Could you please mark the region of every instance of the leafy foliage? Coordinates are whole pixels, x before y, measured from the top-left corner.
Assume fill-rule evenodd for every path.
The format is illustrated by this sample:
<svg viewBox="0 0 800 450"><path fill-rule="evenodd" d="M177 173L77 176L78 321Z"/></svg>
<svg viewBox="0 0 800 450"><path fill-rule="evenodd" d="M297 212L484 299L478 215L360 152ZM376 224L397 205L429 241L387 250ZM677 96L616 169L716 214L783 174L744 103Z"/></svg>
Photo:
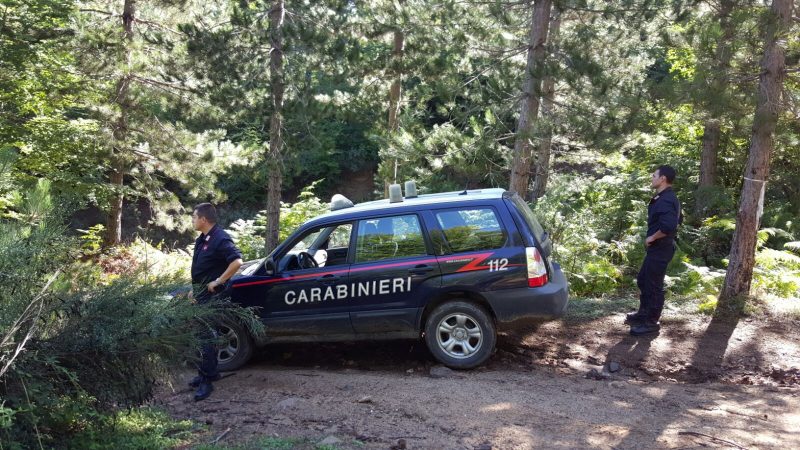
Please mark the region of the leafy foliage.
<svg viewBox="0 0 800 450"><path fill-rule="evenodd" d="M169 367L194 358L201 342L197 337L199 328L211 326L218 320L241 320L256 334L264 329L251 310L239 308L222 301L201 305L190 304L185 297L168 294L184 284L176 276L155 275L150 271L167 257L155 258L150 248L151 257L142 261L139 270L87 282L84 263L74 261L80 256L76 239L66 236L60 217L53 213L55 201L50 197L48 182L42 180L18 208L19 220L0 220L0 274L3 283L14 288L0 291L0 306L4 312L0 320L0 393L3 399L0 434L5 442L15 442L22 446L55 445L65 436L92 427L93 422L105 420L104 412L120 407L138 405L149 398L157 380Z"/></svg>
<svg viewBox="0 0 800 450"><path fill-rule="evenodd" d="M281 203L280 241L284 240L301 225L308 220L328 211L329 207L312 193L318 183L313 183L301 192L296 203ZM227 230L237 244L245 260L257 259L265 257L265 242L264 235L266 224L266 211L258 212L254 219L240 219L232 223Z"/></svg>

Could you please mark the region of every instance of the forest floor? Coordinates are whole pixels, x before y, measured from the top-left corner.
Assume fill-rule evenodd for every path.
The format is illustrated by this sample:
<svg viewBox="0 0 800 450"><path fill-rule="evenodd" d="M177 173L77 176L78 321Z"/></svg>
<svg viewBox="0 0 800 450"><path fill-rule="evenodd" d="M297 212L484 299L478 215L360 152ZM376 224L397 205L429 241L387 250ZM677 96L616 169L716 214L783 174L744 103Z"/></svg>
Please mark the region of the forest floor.
<svg viewBox="0 0 800 450"><path fill-rule="evenodd" d="M623 313L633 301L577 300L566 317L527 333L500 336L496 352L485 366L469 371L451 371L436 364L420 342L269 345L250 365L216 383L216 390L209 399L195 404L185 383L193 375L190 371L180 372L155 400L174 417L208 425L197 433L195 444L215 441L229 448L389 449L412 448L448 449L565 448L800 448L800 319L795 315L758 314L732 323L675 309L666 311L661 332L657 337L631 337L623 323Z"/></svg>

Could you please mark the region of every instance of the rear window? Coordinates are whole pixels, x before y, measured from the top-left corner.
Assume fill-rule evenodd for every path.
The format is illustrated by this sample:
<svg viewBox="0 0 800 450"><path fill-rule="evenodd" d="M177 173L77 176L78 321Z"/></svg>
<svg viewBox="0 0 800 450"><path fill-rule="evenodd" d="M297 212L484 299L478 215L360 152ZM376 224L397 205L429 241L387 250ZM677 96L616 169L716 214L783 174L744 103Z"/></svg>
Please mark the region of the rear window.
<svg viewBox="0 0 800 450"><path fill-rule="evenodd" d="M534 235L534 236L538 242L542 242L544 238L545 232L527 203L523 201L519 195L514 195L512 198L513 203L521 214L523 218Z"/></svg>
<svg viewBox="0 0 800 450"><path fill-rule="evenodd" d="M507 234L503 228L494 210L490 208L472 208L436 212L436 216L451 250L455 253L501 248L506 244Z"/></svg>

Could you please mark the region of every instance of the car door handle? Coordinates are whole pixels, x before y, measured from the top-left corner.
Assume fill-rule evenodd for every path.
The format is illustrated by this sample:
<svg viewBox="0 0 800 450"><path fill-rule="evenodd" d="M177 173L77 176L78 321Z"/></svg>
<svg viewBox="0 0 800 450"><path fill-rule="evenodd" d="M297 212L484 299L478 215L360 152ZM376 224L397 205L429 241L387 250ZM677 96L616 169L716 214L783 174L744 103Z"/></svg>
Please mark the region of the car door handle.
<svg viewBox="0 0 800 450"><path fill-rule="evenodd" d="M322 283L328 285L334 284L340 280L340 277L336 275L332 274L327 274L317 279Z"/></svg>
<svg viewBox="0 0 800 450"><path fill-rule="evenodd" d="M414 275L423 275L434 270L434 267L424 264L420 264L408 270L408 272Z"/></svg>

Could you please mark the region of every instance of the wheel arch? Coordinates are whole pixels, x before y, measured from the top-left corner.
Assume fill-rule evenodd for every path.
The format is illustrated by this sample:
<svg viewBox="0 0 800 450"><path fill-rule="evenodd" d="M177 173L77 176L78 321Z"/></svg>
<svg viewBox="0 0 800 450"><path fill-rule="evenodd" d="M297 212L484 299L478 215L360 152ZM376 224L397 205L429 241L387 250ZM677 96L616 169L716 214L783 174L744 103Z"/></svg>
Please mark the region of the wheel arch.
<svg viewBox="0 0 800 450"><path fill-rule="evenodd" d="M432 311L438 306L447 302L456 300L463 301L477 305L485 309L491 318L495 326L497 326L497 318L495 313L488 301L483 295L474 291L459 289L437 294L427 302L420 315L417 326L421 334L425 331L425 324Z"/></svg>

